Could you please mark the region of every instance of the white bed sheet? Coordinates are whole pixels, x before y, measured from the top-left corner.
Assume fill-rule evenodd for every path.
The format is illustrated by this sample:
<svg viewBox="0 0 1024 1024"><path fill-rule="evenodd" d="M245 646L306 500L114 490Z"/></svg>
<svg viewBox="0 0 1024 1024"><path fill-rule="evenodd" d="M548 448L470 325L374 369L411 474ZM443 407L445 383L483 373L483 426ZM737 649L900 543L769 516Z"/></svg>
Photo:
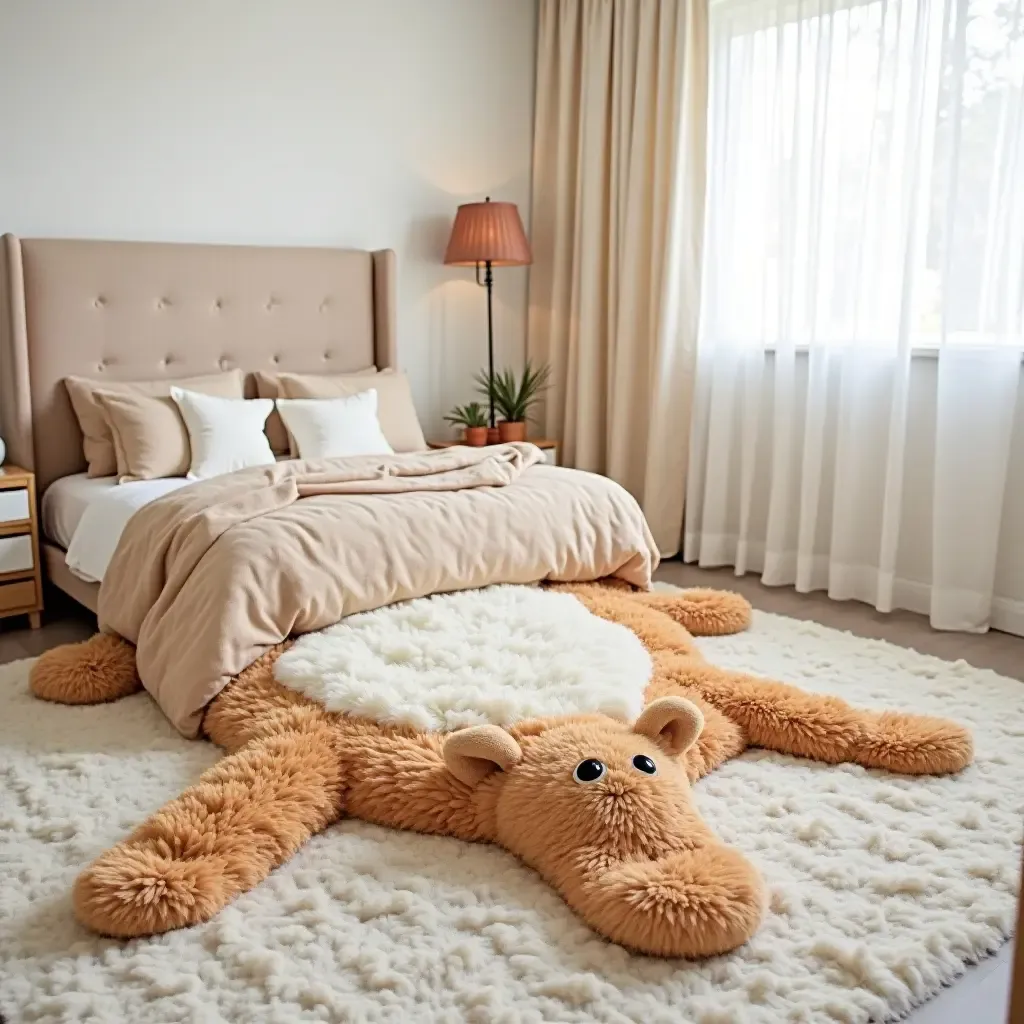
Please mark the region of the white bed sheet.
<svg viewBox="0 0 1024 1024"><path fill-rule="evenodd" d="M42 502L43 529L46 535L66 548L66 563L71 572L87 582L101 582L127 522L138 509L158 498L193 482L184 478L169 478L120 484L115 477L90 478L82 473L57 480L48 488Z"/></svg>
<svg viewBox="0 0 1024 1024"><path fill-rule="evenodd" d="M116 477L90 478L85 472L58 479L46 490L41 503L41 522L44 535L49 539L57 542L63 549L67 548L87 506L100 495L118 486Z"/></svg>

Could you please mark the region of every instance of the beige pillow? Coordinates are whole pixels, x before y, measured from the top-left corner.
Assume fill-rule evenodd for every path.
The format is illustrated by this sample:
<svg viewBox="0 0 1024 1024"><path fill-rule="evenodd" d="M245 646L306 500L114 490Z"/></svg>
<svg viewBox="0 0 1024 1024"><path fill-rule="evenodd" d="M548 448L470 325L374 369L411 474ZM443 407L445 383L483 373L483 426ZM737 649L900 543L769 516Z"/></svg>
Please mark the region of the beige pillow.
<svg viewBox="0 0 1024 1024"><path fill-rule="evenodd" d="M265 431L274 454L291 453L290 436L276 407L266 422ZM279 374L262 371L254 371L258 398L275 399L285 397L278 384ZM349 374L332 376L372 376L378 373L376 366L353 371Z"/></svg>
<svg viewBox="0 0 1024 1024"><path fill-rule="evenodd" d="M111 431L96 393L100 391L108 393L126 393L158 397L169 396L171 385L218 396L243 398L244 394L244 375L239 369L223 373L179 379L121 382L97 380L72 376L65 378L65 385L83 434L83 449L90 477L111 476L117 471L116 455Z"/></svg>
<svg viewBox="0 0 1024 1024"><path fill-rule="evenodd" d="M129 392L113 392L97 391L92 393L101 406L111 431L116 457L117 474L121 482L185 476L190 467L191 451L186 426L177 405L171 397L155 397Z"/></svg>
<svg viewBox="0 0 1024 1024"><path fill-rule="evenodd" d="M278 384L285 397L290 399L347 397L373 388L378 394L377 414L384 435L395 452L420 451L427 447L413 403L408 378L402 372L381 372L369 378L356 375L304 375L284 373L278 375Z"/></svg>

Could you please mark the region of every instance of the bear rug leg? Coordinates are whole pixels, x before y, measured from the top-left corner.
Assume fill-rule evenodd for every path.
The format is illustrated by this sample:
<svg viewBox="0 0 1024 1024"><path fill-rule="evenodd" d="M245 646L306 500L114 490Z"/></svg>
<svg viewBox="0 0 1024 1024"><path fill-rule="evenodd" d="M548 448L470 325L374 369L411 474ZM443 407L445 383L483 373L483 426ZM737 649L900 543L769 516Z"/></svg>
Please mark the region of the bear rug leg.
<svg viewBox="0 0 1024 1024"><path fill-rule="evenodd" d="M629 627L649 651L653 666L643 713L632 727L602 715L539 719L509 727L477 726L443 735L328 712L273 680L273 662L287 645L280 645L248 668L212 702L203 721L206 734L230 753L195 784L86 869L75 886L75 912L90 929L121 937L154 934L207 920L241 893L256 885L311 837L344 814L387 826L499 844L539 872L598 933L639 951L657 955L696 957L725 952L743 943L756 930L764 911L763 887L757 871L743 856L720 843L695 808L689 784L751 744L831 763L845 761L910 773L956 772L972 759L971 737L961 726L933 718L856 710L841 700L708 665L693 642L693 633L719 634L746 628L751 609L738 595L702 591L677 594L635 594L621 588L582 583L562 586L596 615ZM138 688L130 644L104 637L44 654L33 669L32 688L40 697L82 703L115 698Z"/></svg>
<svg viewBox="0 0 1024 1024"><path fill-rule="evenodd" d="M261 882L271 870L292 856L307 840L337 819L342 811L344 787L330 733L325 728L286 732L253 742L221 760L179 797L165 806L127 838L97 859L77 880L73 896L77 918L94 931L121 938L158 933L206 921L236 897Z"/></svg>

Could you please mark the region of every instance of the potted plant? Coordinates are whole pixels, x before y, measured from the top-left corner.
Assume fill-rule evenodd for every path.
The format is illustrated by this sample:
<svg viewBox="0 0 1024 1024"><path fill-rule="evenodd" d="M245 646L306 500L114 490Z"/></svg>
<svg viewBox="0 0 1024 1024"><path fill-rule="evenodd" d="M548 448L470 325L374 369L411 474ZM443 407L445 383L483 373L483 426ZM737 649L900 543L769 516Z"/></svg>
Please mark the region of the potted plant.
<svg viewBox="0 0 1024 1024"><path fill-rule="evenodd" d="M549 385L550 367L545 364L534 369L527 359L521 378L517 380L515 372L508 368L495 374L491 379L481 372L475 377L479 392L489 398L493 395L494 405L502 418L498 425L500 442L524 441L526 437L526 421L532 408Z"/></svg>
<svg viewBox="0 0 1024 1024"><path fill-rule="evenodd" d="M488 438L487 413L480 403L474 401L461 406L456 405L448 416L443 417L446 421L464 428L463 433L465 443L470 446L486 446Z"/></svg>

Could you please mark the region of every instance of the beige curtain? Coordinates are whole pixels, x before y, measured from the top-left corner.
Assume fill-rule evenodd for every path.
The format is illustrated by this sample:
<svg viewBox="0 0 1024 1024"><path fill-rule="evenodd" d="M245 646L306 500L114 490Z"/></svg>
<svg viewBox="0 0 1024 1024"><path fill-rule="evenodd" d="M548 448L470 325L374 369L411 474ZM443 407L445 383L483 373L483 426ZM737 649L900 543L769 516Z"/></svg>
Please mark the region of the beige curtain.
<svg viewBox="0 0 1024 1024"><path fill-rule="evenodd" d="M563 464L606 474L626 487L641 503L663 555L674 555L680 548L699 303L704 191L707 84L707 0L540 0L531 230L534 258L530 279L529 357L552 365L553 382L544 411L545 434L561 440Z"/></svg>

